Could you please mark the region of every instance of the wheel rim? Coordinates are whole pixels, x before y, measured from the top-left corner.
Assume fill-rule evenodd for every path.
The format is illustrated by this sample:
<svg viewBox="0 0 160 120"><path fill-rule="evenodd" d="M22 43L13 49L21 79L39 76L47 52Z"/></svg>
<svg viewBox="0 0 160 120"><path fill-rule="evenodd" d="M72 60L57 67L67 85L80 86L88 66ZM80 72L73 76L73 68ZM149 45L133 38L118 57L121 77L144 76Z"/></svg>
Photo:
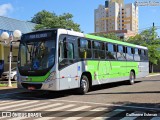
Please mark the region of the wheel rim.
<svg viewBox="0 0 160 120"><path fill-rule="evenodd" d="M14 80L17 80L17 76L16 77L15 75Z"/></svg>
<svg viewBox="0 0 160 120"><path fill-rule="evenodd" d="M132 73L130 80L132 84L133 82L134 84L134 77Z"/></svg>
<svg viewBox="0 0 160 120"><path fill-rule="evenodd" d="M81 85L84 91L87 89L87 81L84 79L82 79Z"/></svg>

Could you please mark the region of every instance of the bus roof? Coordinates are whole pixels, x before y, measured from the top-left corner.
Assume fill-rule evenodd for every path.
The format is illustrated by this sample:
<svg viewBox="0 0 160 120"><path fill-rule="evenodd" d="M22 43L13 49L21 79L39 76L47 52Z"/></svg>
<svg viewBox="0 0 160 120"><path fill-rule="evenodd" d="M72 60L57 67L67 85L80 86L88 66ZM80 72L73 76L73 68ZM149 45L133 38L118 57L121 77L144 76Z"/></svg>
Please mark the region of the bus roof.
<svg viewBox="0 0 160 120"><path fill-rule="evenodd" d="M91 39L103 41L113 43L127 46L139 48L143 49L147 49L147 47L142 46L129 43L116 40L111 39L98 36L87 34L82 33L71 30L69 30L61 28L53 28L55 29L50 29L42 30L31 32L32 33L40 32L41 31L45 31L58 30L60 34L65 34L72 35L80 37L83 37Z"/></svg>
<svg viewBox="0 0 160 120"><path fill-rule="evenodd" d="M147 47L142 46L129 43L116 40L111 39L98 36L87 34L85 34L85 37L91 39L103 41L113 43L127 46L140 48L145 49L147 49Z"/></svg>
<svg viewBox="0 0 160 120"><path fill-rule="evenodd" d="M69 35L73 35L81 37L83 37L91 39L103 41L113 43L127 46L139 48L143 49L147 49L147 47L142 46L129 43L116 40L113 40L111 39L98 36L87 34L85 34L71 30L63 29L59 29L58 28L59 32L64 33Z"/></svg>

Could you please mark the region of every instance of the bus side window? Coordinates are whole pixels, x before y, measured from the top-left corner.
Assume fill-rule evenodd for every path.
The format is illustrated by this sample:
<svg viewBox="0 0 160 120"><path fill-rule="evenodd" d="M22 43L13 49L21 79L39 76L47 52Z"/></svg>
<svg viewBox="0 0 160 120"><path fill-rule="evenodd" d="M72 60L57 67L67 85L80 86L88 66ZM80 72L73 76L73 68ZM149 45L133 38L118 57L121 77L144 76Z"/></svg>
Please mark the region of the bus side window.
<svg viewBox="0 0 160 120"><path fill-rule="evenodd" d="M146 54L146 51L145 50L141 50L141 54L140 57L141 61L147 61L148 56L147 58Z"/></svg>
<svg viewBox="0 0 160 120"><path fill-rule="evenodd" d="M132 49L129 47L127 47L126 59L129 61L132 61L133 60L133 56Z"/></svg>
<svg viewBox="0 0 160 120"><path fill-rule="evenodd" d="M79 58L85 58L83 59L90 58L92 57L91 50L91 41L89 40L83 39L85 38L81 38L79 39L78 40L78 45L79 49L78 47L79 54Z"/></svg>
<svg viewBox="0 0 160 120"><path fill-rule="evenodd" d="M121 45L117 45L119 46L116 48L118 48L117 53L117 59L120 60L125 60L125 53L123 48L125 48Z"/></svg>
<svg viewBox="0 0 160 120"><path fill-rule="evenodd" d="M66 41L66 37L60 36L59 47L58 51L59 50L58 52L59 56L59 61L60 63L63 59L64 58L66 57L66 54L64 49L66 48L64 48L65 44L64 42Z"/></svg>
<svg viewBox="0 0 160 120"><path fill-rule="evenodd" d="M148 51L147 50L143 51L145 52L145 61L148 61Z"/></svg>
<svg viewBox="0 0 160 120"><path fill-rule="evenodd" d="M106 55L107 59L114 60L116 60L116 51L115 53L116 49L115 50L116 45L114 48L114 45L110 43L107 44Z"/></svg>
<svg viewBox="0 0 160 120"><path fill-rule="evenodd" d="M140 61L140 57L138 53L139 50L136 48L135 47L134 57L134 61Z"/></svg>
<svg viewBox="0 0 160 120"><path fill-rule="evenodd" d="M69 41L66 45L67 50L66 48L67 54L67 56L65 56L69 59L74 59L74 50L73 43L69 43Z"/></svg>
<svg viewBox="0 0 160 120"><path fill-rule="evenodd" d="M94 40L92 44L93 46L93 58L98 59L100 59L101 58L100 53L100 49L101 45L100 42L95 41Z"/></svg>

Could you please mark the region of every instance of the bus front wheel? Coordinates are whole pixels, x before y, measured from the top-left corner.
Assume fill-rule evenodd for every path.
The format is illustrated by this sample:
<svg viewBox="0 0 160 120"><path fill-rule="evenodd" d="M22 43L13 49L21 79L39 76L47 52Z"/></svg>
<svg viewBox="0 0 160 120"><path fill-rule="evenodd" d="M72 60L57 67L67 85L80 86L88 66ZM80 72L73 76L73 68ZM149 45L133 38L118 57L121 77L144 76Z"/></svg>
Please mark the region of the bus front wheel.
<svg viewBox="0 0 160 120"><path fill-rule="evenodd" d="M80 82L80 86L79 91L80 94L84 94L88 92L89 88L89 81L87 76L86 75L82 75Z"/></svg>
<svg viewBox="0 0 160 120"><path fill-rule="evenodd" d="M133 71L130 72L129 84L132 85L135 83L135 75Z"/></svg>

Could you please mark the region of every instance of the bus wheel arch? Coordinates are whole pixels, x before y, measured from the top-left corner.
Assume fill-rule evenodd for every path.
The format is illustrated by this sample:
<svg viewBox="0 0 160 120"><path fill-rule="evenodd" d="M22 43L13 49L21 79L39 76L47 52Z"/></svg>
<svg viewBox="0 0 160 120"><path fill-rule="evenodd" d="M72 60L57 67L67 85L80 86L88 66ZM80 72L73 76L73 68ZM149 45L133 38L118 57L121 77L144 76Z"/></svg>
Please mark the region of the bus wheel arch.
<svg viewBox="0 0 160 120"><path fill-rule="evenodd" d="M80 94L84 94L88 92L92 85L92 77L90 72L83 72L81 76L80 82L80 86L78 90L78 91Z"/></svg>

